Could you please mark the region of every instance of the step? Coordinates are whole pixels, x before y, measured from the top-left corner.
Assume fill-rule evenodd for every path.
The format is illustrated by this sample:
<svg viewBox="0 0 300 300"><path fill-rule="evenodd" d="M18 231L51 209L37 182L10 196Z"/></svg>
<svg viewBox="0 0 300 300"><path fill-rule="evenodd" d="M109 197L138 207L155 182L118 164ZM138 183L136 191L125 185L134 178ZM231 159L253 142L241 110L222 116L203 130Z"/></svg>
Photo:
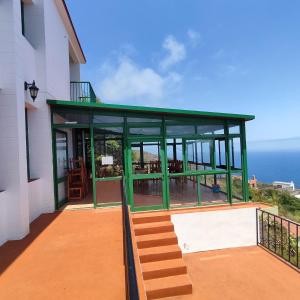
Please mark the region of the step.
<svg viewBox="0 0 300 300"><path fill-rule="evenodd" d="M170 221L171 219L170 215L168 213L164 213L158 212L160 213L142 213L134 214L132 217L133 224L149 223L153 222L157 222Z"/></svg>
<svg viewBox="0 0 300 300"><path fill-rule="evenodd" d="M160 246L178 244L178 240L176 234L173 232L167 232L163 233L155 234L150 234L146 235L136 236L136 240L137 246L139 249L144 248Z"/></svg>
<svg viewBox="0 0 300 300"><path fill-rule="evenodd" d="M179 275L166 277L147 280L144 281L147 298L148 300L162 298L167 297L171 297L190 294L192 293L192 285L190 280L187 274L182 274L184 275Z"/></svg>
<svg viewBox="0 0 300 300"><path fill-rule="evenodd" d="M143 235L159 233L168 232L173 232L174 230L174 226L172 222L170 221L165 221L163 222L143 223L134 225L134 231L136 236Z"/></svg>
<svg viewBox="0 0 300 300"><path fill-rule="evenodd" d="M179 259L174 259L159 261L145 263L141 264L144 281L145 280L164 277L177 275L186 274L187 272L187 268L182 258L177 258Z"/></svg>
<svg viewBox="0 0 300 300"><path fill-rule="evenodd" d="M158 261L182 258L182 254L181 250L178 245L167 245L169 246L165 246L157 247L140 249L138 250L139 254L140 262L143 263Z"/></svg>

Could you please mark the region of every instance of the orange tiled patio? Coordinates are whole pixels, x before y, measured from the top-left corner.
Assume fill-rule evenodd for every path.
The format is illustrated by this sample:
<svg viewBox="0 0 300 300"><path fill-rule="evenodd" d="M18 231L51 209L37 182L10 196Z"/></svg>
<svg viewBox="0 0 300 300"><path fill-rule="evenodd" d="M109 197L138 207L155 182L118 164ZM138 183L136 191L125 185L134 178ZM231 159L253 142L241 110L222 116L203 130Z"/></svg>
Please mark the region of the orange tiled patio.
<svg viewBox="0 0 300 300"><path fill-rule="evenodd" d="M125 281L123 255L122 214L121 208L114 209L91 210L69 211L43 215L32 223L30 234L22 240L8 242L0 248L0 299L12 300L23 299L57 299L125 299Z"/></svg>

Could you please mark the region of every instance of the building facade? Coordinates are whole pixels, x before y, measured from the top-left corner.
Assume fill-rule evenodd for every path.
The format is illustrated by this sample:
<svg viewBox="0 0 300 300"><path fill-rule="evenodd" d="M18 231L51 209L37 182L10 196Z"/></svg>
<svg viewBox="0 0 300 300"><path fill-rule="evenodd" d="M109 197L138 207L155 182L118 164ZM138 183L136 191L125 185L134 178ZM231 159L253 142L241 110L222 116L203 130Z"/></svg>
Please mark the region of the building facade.
<svg viewBox="0 0 300 300"><path fill-rule="evenodd" d="M0 4L0 77L0 155L1 159L0 168L0 244L10 239L19 239L25 236L29 231L29 223L43 213L54 211L53 175L52 170L52 151L50 110L45 100L49 98L70 100L70 81L80 81L80 65L86 61L64 1L60 0L2 0ZM33 79L39 89L37 97L33 103L29 90L24 88L24 82L32 83Z"/></svg>
<svg viewBox="0 0 300 300"><path fill-rule="evenodd" d="M64 0L2 0L0 4L0 38L5 42L0 45L0 245L7 240L22 239L29 231L29 224L41 214L64 208L68 205L93 208L122 205L124 191L131 211L159 210L208 205L225 205L248 201L248 184L245 122L252 120L255 116L170 109L107 104L99 103L90 82L80 82L80 65L86 62ZM36 99L32 93L32 84L39 89Z"/></svg>

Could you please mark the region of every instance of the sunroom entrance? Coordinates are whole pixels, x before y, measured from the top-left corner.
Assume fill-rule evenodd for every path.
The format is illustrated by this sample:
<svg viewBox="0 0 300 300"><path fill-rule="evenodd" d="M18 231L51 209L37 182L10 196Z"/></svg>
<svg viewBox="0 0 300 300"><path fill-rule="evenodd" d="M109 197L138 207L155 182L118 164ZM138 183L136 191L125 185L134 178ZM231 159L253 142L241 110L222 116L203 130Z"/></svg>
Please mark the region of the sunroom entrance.
<svg viewBox="0 0 300 300"><path fill-rule="evenodd" d="M129 160L131 167L128 171L130 180L130 196L133 200L133 207L140 210L155 209L162 209L166 207L166 186L164 173L165 157L164 152L165 154L163 139L149 139L141 138L139 139L129 140L129 149L130 153Z"/></svg>
<svg viewBox="0 0 300 300"><path fill-rule="evenodd" d="M57 209L62 205L63 183L72 171L71 159L84 161L89 190L90 202L93 207L120 205L123 191L123 180L125 183L127 200L132 210L137 211L220 204L229 204L240 201L248 201L247 161L245 131L245 121L252 120L253 116L153 108L112 105L97 103L80 103L65 101L47 100L51 107L54 146L63 135L68 148L68 152L63 152L57 146L53 148L54 164L56 171L54 175L56 204ZM68 195L69 187L65 185L65 195ZM73 201L65 198L69 202Z"/></svg>

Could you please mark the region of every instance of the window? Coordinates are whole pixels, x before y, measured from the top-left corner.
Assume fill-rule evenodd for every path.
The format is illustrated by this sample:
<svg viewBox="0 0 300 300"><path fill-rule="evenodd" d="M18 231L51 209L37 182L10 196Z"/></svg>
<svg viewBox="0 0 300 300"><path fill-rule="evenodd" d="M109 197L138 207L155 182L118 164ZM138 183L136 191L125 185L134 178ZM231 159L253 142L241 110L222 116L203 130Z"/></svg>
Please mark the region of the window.
<svg viewBox="0 0 300 300"><path fill-rule="evenodd" d="M25 23L24 8L24 2L21 0L21 21L22 35L25 36Z"/></svg>

